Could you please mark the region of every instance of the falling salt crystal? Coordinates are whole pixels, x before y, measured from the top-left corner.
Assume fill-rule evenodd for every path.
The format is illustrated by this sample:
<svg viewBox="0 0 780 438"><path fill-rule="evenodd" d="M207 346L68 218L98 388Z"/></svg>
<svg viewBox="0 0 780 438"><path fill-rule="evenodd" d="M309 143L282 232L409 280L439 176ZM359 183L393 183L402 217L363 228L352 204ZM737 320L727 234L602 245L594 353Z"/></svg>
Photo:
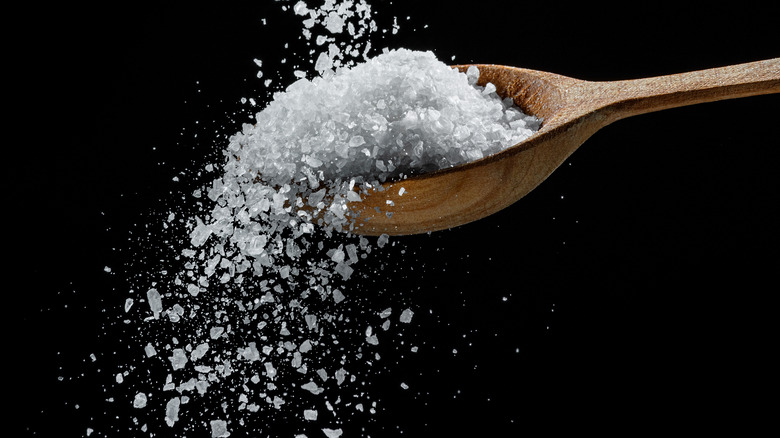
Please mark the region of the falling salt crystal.
<svg viewBox="0 0 780 438"><path fill-rule="evenodd" d="M156 355L157 353L154 347L150 343L145 346L144 350L147 357L152 357Z"/></svg>
<svg viewBox="0 0 780 438"><path fill-rule="evenodd" d="M133 403L133 407L136 408L140 409L146 407L147 403L147 397L145 393L140 392L135 395Z"/></svg>
<svg viewBox="0 0 780 438"><path fill-rule="evenodd" d="M161 297L159 293L156 289L152 288L147 291L147 299L151 310L155 319L158 319L160 314L162 311L162 306Z"/></svg>
<svg viewBox="0 0 780 438"><path fill-rule="evenodd" d="M173 426L179 419L178 415L181 402L180 397L173 397L166 405L165 422L169 427L173 427Z"/></svg>
<svg viewBox="0 0 780 438"><path fill-rule="evenodd" d="M295 14L298 15L306 15L309 11L305 2L301 0L296 3L293 8Z"/></svg>
<svg viewBox="0 0 780 438"><path fill-rule="evenodd" d="M304 316L305 321L309 330L316 330L317 328L317 319L316 315L308 314Z"/></svg>
<svg viewBox="0 0 780 438"><path fill-rule="evenodd" d="M401 314L400 318L400 322L405 323L410 323L414 313L411 309L405 309Z"/></svg>
<svg viewBox="0 0 780 438"><path fill-rule="evenodd" d="M343 434L342 429L335 429L323 428L322 430L328 438L338 438Z"/></svg>
<svg viewBox="0 0 780 438"><path fill-rule="evenodd" d="M227 426L226 421L222 420L210 420L211 432L211 438L222 438L230 436L230 432L227 430Z"/></svg>
<svg viewBox="0 0 780 438"><path fill-rule="evenodd" d="M178 349L174 349L171 357L169 357L169 361L170 361L174 370L183 369L188 361L186 354L183 349L179 348Z"/></svg>
<svg viewBox="0 0 780 438"><path fill-rule="evenodd" d="M372 333L372 328L370 325L366 330L365 335L366 333L366 342L372 345L378 345L378 340L377 336Z"/></svg>
<svg viewBox="0 0 780 438"><path fill-rule="evenodd" d="M334 289L332 292L332 295L335 303L339 303L345 299L345 297L343 293L338 289Z"/></svg>
<svg viewBox="0 0 780 438"><path fill-rule="evenodd" d="M318 411L316 410L304 410L304 418L307 420L313 421L317 420L318 415Z"/></svg>
<svg viewBox="0 0 780 438"><path fill-rule="evenodd" d="M301 385L301 388L306 390L312 393L313 394L317 395L323 392L324 390L325 389L319 387L312 381L308 382L308 383Z"/></svg>
<svg viewBox="0 0 780 438"><path fill-rule="evenodd" d="M124 305L124 311L127 313L132 308L134 301L132 298L127 298Z"/></svg>
<svg viewBox="0 0 780 438"><path fill-rule="evenodd" d="M410 387L405 383L403 381L400 386L401 386L401 388L406 390L407 389Z"/></svg>
<svg viewBox="0 0 780 438"><path fill-rule="evenodd" d="M340 386L344 381L346 376L346 372L347 371L342 368L335 372L335 376L337 383Z"/></svg>

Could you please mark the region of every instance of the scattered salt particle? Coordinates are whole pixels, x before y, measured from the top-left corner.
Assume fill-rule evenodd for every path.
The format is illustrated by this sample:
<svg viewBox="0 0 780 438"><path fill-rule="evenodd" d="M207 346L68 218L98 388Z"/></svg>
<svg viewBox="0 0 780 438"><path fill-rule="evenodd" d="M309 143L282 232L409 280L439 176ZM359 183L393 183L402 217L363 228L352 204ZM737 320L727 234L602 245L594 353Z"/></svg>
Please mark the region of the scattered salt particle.
<svg viewBox="0 0 780 438"><path fill-rule="evenodd" d="M111 272L111 268L107 266L104 267L104 272L110 273Z"/></svg>
<svg viewBox="0 0 780 438"><path fill-rule="evenodd" d="M323 369L317 369L316 372L320 378L324 381L326 381L328 378L327 372Z"/></svg>
<svg viewBox="0 0 780 438"><path fill-rule="evenodd" d="M398 194L399 196L403 196L403 194L404 194L406 190L405 187L401 187L399 190Z"/></svg>
<svg viewBox="0 0 780 438"><path fill-rule="evenodd" d="M345 297L342 292L338 289L335 289L332 291L332 295L335 303L339 303L345 299Z"/></svg>
<svg viewBox="0 0 780 438"><path fill-rule="evenodd" d="M198 360L205 356L209 349L209 344L206 342L200 344L191 352L190 357L191 360L194 361Z"/></svg>
<svg viewBox="0 0 780 438"><path fill-rule="evenodd" d="M179 419L178 415L181 402L180 398L174 397L166 403L166 408L165 421L168 426L172 427Z"/></svg>
<svg viewBox="0 0 780 438"><path fill-rule="evenodd" d="M273 380L276 376L277 372L272 363L270 362L265 362L264 364L266 371L266 375L269 379Z"/></svg>
<svg viewBox="0 0 780 438"><path fill-rule="evenodd" d="M308 382L308 383L301 385L301 388L306 390L312 393L313 394L317 395L323 392L324 390L325 389L319 387L312 381Z"/></svg>
<svg viewBox="0 0 780 438"><path fill-rule="evenodd" d="M380 312L379 317L380 315L380 318L384 319L388 317L392 314L392 308L388 308Z"/></svg>
<svg viewBox="0 0 780 438"><path fill-rule="evenodd" d="M342 434L343 433L341 429L335 429L323 428L322 430L325 434L327 438L339 438Z"/></svg>
<svg viewBox="0 0 780 438"><path fill-rule="evenodd" d="M90 356L92 362L95 362L97 360L95 354L93 353L91 353Z"/></svg>
<svg viewBox="0 0 780 438"><path fill-rule="evenodd" d="M335 376L337 383L340 386L344 381L346 376L346 372L347 371L342 368L335 372Z"/></svg>
<svg viewBox="0 0 780 438"><path fill-rule="evenodd" d="M308 314L304 316L305 321L309 330L316 330L317 328L317 315Z"/></svg>
<svg viewBox="0 0 780 438"><path fill-rule="evenodd" d="M305 15L310 12L305 2L301 0L296 3L293 7L294 13L297 15L301 15L301 16Z"/></svg>
<svg viewBox="0 0 780 438"><path fill-rule="evenodd" d="M211 432L211 438L224 438L230 436L230 432L227 430L227 426L226 421L222 420L210 420Z"/></svg>
<svg viewBox="0 0 780 438"><path fill-rule="evenodd" d="M124 311L127 313L132 308L134 301L132 298L127 298L124 305Z"/></svg>
<svg viewBox="0 0 780 438"><path fill-rule="evenodd" d="M120 384L123 383L123 378L124 378L122 373L117 373L116 378L115 377L116 382Z"/></svg>
<svg viewBox="0 0 780 438"><path fill-rule="evenodd" d="M411 309L405 309L402 313L400 317L400 322L405 323L410 323L414 313Z"/></svg>
<svg viewBox="0 0 780 438"><path fill-rule="evenodd" d="M162 312L162 308L161 297L159 293L156 289L152 288L147 291L147 299L151 310L155 319L158 319L161 312Z"/></svg>
<svg viewBox="0 0 780 438"><path fill-rule="evenodd" d="M409 388L409 387L406 383L402 382L400 386L401 386L401 388L405 390Z"/></svg>
<svg viewBox="0 0 780 438"><path fill-rule="evenodd" d="M184 350L180 348L177 349L174 349L171 357L169 357L169 361L171 362L173 370L183 369L188 361L187 356Z"/></svg>
<svg viewBox="0 0 780 438"><path fill-rule="evenodd" d="M145 393L140 392L135 395L133 403L133 407L136 408L140 409L146 407L147 403L147 397Z"/></svg>
<svg viewBox="0 0 780 438"><path fill-rule="evenodd" d="M187 290L190 295L194 297L197 296L200 291L200 289L197 285L193 284L189 284L187 287Z"/></svg>
<svg viewBox="0 0 780 438"><path fill-rule="evenodd" d="M378 337L371 332L373 331L371 326L369 326L366 330L366 342L372 345L378 345Z"/></svg>
<svg viewBox="0 0 780 438"><path fill-rule="evenodd" d="M318 415L318 411L316 410L304 410L304 418L307 420L313 421L317 420Z"/></svg>
<svg viewBox="0 0 780 438"><path fill-rule="evenodd" d="M333 60L325 53L323 52L319 54L314 66L315 70L321 74L325 71L331 69L333 66Z"/></svg>
<svg viewBox="0 0 780 438"><path fill-rule="evenodd" d="M389 235L384 233L378 237L377 242L377 246L381 248L385 246L388 243L389 239Z"/></svg>
<svg viewBox="0 0 780 438"><path fill-rule="evenodd" d="M157 353L155 349L151 344L152 343L148 343L145 347L144 350L147 357L152 357L156 355Z"/></svg>

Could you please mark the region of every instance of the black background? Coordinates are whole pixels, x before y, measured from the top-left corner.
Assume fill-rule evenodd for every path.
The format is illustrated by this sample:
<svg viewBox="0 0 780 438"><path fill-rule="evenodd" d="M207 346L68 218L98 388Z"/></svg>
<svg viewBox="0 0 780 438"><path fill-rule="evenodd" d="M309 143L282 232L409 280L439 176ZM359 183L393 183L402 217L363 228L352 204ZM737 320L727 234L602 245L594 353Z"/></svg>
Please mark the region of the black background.
<svg viewBox="0 0 780 438"><path fill-rule="evenodd" d="M390 271L376 271L376 282L418 310L403 347L387 346L391 362L374 383L382 409L368 425L350 425L372 437L391 436L534 434L563 428L598 433L743 430L767 424L775 412L769 406L776 393L776 317L773 305L780 265L777 162L780 157L777 96L762 96L685 107L622 120L599 131L538 189L506 210L482 221L430 235L395 239L406 252ZM10 239L5 312L11 315L4 358L13 416L6 423L21 427L23 436L84 436L90 426L97 436L136 436L133 430L110 426L132 411L104 407L111 372L91 363L88 354L119 355L106 335L105 315L121 307L128 292L120 276L103 270L126 262L134 237L127 235L186 184L188 171L219 155L225 136L239 130L252 112L240 97L267 98L252 59L265 60L265 75L281 86L295 60L279 65L283 43L297 44L301 23L278 10L284 1L241 6L128 6L124 9L57 5L11 17L22 25L10 42L10 91L22 93L10 120L4 188L11 195L4 210ZM548 71L588 80L616 80L675 73L780 56L776 17L757 4L689 6L670 1L637 6L485 1L457 7L451 2L392 2L374 3L378 21L399 17L400 32L375 38L374 45L434 51L444 62L505 64ZM412 344L421 346L417 355L398 353Z"/></svg>

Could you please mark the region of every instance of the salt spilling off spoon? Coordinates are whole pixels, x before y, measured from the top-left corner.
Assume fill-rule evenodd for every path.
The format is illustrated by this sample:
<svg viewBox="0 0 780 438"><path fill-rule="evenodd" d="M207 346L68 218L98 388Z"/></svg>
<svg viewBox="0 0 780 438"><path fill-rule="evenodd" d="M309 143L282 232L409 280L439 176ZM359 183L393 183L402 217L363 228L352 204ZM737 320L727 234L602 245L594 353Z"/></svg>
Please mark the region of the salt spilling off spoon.
<svg viewBox="0 0 780 438"><path fill-rule="evenodd" d="M386 233L375 238L351 233L360 219L347 207L386 183L474 161L497 153L531 136L541 124L536 117L524 114L510 99L500 98L495 85L477 82L480 74L477 66L460 72L438 60L433 53L402 49L387 50L369 59L367 45L336 46L334 34L344 32L354 38L374 28L367 3L326 1L321 8L309 8L299 1L292 12L305 18L306 35L323 48L313 65L319 74L310 81L302 71L295 71L297 79L228 140L219 177L192 193L199 211L171 211L162 227L169 233L183 225L188 238L174 258L175 265L154 268L124 303L125 314L141 318L141 352L150 368L165 370L163 375L136 386L129 402L137 410L159 418L165 430L208 429L213 437L225 437L239 429L279 423L300 431L316 428L318 434L337 437L353 413L375 414L378 402L367 390L367 380L381 359L377 349L391 333L413 322L414 306L401 303L375 310L370 303L378 292L363 300L354 284L367 274L357 271L365 258L381 256L382 249L391 244ZM325 39L313 34L318 24L329 32ZM116 377L119 384L132 374L127 369ZM349 57L364 56L363 62L350 61Z"/></svg>

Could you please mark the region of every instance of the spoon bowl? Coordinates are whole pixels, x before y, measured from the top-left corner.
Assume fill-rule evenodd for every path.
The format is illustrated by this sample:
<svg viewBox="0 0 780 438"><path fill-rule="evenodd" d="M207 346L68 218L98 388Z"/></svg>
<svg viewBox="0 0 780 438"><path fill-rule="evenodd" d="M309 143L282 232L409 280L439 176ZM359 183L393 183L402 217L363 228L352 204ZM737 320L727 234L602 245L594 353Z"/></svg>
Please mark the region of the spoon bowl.
<svg viewBox="0 0 780 438"><path fill-rule="evenodd" d="M353 233L365 235L408 235L447 229L475 221L497 212L516 202L539 185L594 133L607 125L623 118L665 109L713 101L780 92L780 58L690 72L649 78L602 82L586 81L552 73L500 65L476 64L480 73L478 85L495 84L498 95L511 98L526 113L542 118L541 127L533 136L496 154L465 164L397 181L390 181L364 195L362 201L349 203L348 209L355 221ZM457 65L459 71L466 71L470 65Z"/></svg>

